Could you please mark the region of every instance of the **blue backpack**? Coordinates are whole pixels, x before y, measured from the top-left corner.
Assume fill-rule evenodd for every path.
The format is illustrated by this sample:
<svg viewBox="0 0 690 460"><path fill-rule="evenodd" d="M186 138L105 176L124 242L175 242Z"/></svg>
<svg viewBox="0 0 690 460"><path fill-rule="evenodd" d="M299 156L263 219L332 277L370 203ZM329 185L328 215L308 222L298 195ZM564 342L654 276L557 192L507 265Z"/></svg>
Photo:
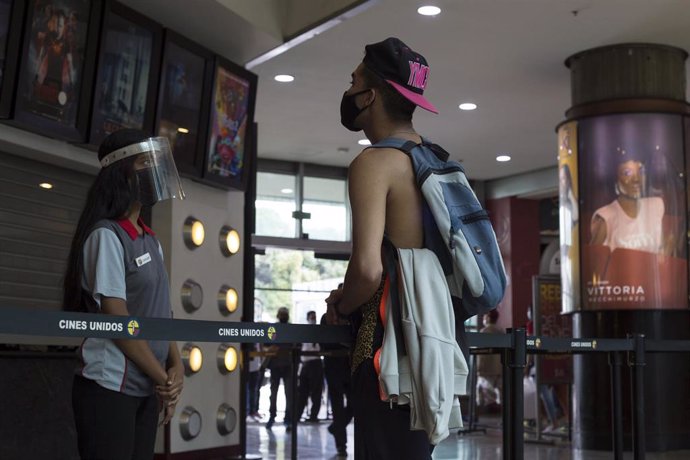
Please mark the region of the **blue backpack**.
<svg viewBox="0 0 690 460"><path fill-rule="evenodd" d="M393 148L403 151L411 158L418 185L424 198L424 247L436 253L445 274L456 314L456 321L463 321L475 315L483 314L495 308L502 299L507 285L505 270L494 231L490 222L487 211L483 209L470 186L461 163L449 159L449 154L442 148L422 137L422 144L395 138L387 138L371 146L375 148Z"/></svg>

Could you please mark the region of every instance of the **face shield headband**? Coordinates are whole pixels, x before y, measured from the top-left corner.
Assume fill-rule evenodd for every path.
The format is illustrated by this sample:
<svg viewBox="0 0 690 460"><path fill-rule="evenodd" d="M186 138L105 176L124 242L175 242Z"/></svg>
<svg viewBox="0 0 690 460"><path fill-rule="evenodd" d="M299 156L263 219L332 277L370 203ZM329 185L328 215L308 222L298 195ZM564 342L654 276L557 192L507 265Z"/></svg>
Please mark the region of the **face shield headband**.
<svg viewBox="0 0 690 460"><path fill-rule="evenodd" d="M106 167L118 161L131 157L136 157L134 161L134 170L138 184L138 200L142 205L150 206L159 201L176 198L182 200L185 196L175 164L169 142L166 137L154 137L116 150L103 157L100 162L102 167Z"/></svg>

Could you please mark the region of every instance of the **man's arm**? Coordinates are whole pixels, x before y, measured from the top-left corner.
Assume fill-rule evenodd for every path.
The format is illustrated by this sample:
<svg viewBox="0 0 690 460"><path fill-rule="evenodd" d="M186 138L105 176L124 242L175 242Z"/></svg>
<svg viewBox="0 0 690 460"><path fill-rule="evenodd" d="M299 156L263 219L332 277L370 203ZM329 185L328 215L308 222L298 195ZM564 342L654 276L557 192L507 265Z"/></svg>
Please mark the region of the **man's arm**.
<svg viewBox="0 0 690 460"><path fill-rule="evenodd" d="M375 294L381 281L383 270L381 258L381 249L386 219L386 206L389 184L384 152L379 149L370 149L362 152L350 165L348 177L349 194L352 212L352 253L345 276L342 298L338 304L338 311L342 314L350 314L367 301Z"/></svg>

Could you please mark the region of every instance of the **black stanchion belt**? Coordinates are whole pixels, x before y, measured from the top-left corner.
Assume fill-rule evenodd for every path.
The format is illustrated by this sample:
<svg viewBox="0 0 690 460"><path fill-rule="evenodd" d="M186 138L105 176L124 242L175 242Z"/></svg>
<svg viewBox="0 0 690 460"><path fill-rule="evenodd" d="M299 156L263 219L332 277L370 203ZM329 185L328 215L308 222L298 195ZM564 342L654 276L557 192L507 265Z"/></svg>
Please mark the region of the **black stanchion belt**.
<svg viewBox="0 0 690 460"><path fill-rule="evenodd" d="M306 342L329 343L351 343L353 339L351 328L347 326L319 326L294 324L188 320L116 316L112 315L14 308L0 308L0 334L54 337L95 337L115 339L170 340L183 341L246 343L302 343ZM633 339L541 337L530 336L526 338L527 353L579 353L621 351L633 351ZM510 334L466 333L470 348L486 348L501 349L513 347ZM647 340L646 352L690 352L690 340Z"/></svg>
<svg viewBox="0 0 690 460"><path fill-rule="evenodd" d="M314 342L323 343L347 343L352 341L351 331L348 326L321 326L305 325L208 321L146 318L57 311L40 311L23 309L1 308L0 313L0 333L7 334L58 337L95 337L115 339L167 340L204 342L263 343Z"/></svg>

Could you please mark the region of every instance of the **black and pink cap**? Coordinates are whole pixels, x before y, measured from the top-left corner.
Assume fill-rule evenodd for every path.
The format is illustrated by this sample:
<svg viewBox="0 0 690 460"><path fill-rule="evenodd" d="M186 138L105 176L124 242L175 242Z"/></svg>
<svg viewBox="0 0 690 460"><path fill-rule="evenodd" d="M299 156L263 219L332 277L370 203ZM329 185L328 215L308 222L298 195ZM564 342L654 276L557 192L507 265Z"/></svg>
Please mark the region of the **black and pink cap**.
<svg viewBox="0 0 690 460"><path fill-rule="evenodd" d="M413 51L398 38L390 37L383 41L365 46L365 56L363 62L366 67L388 83L407 99L419 107L434 113L438 113L436 107L427 100L423 95L429 72L429 67L425 57Z"/></svg>

